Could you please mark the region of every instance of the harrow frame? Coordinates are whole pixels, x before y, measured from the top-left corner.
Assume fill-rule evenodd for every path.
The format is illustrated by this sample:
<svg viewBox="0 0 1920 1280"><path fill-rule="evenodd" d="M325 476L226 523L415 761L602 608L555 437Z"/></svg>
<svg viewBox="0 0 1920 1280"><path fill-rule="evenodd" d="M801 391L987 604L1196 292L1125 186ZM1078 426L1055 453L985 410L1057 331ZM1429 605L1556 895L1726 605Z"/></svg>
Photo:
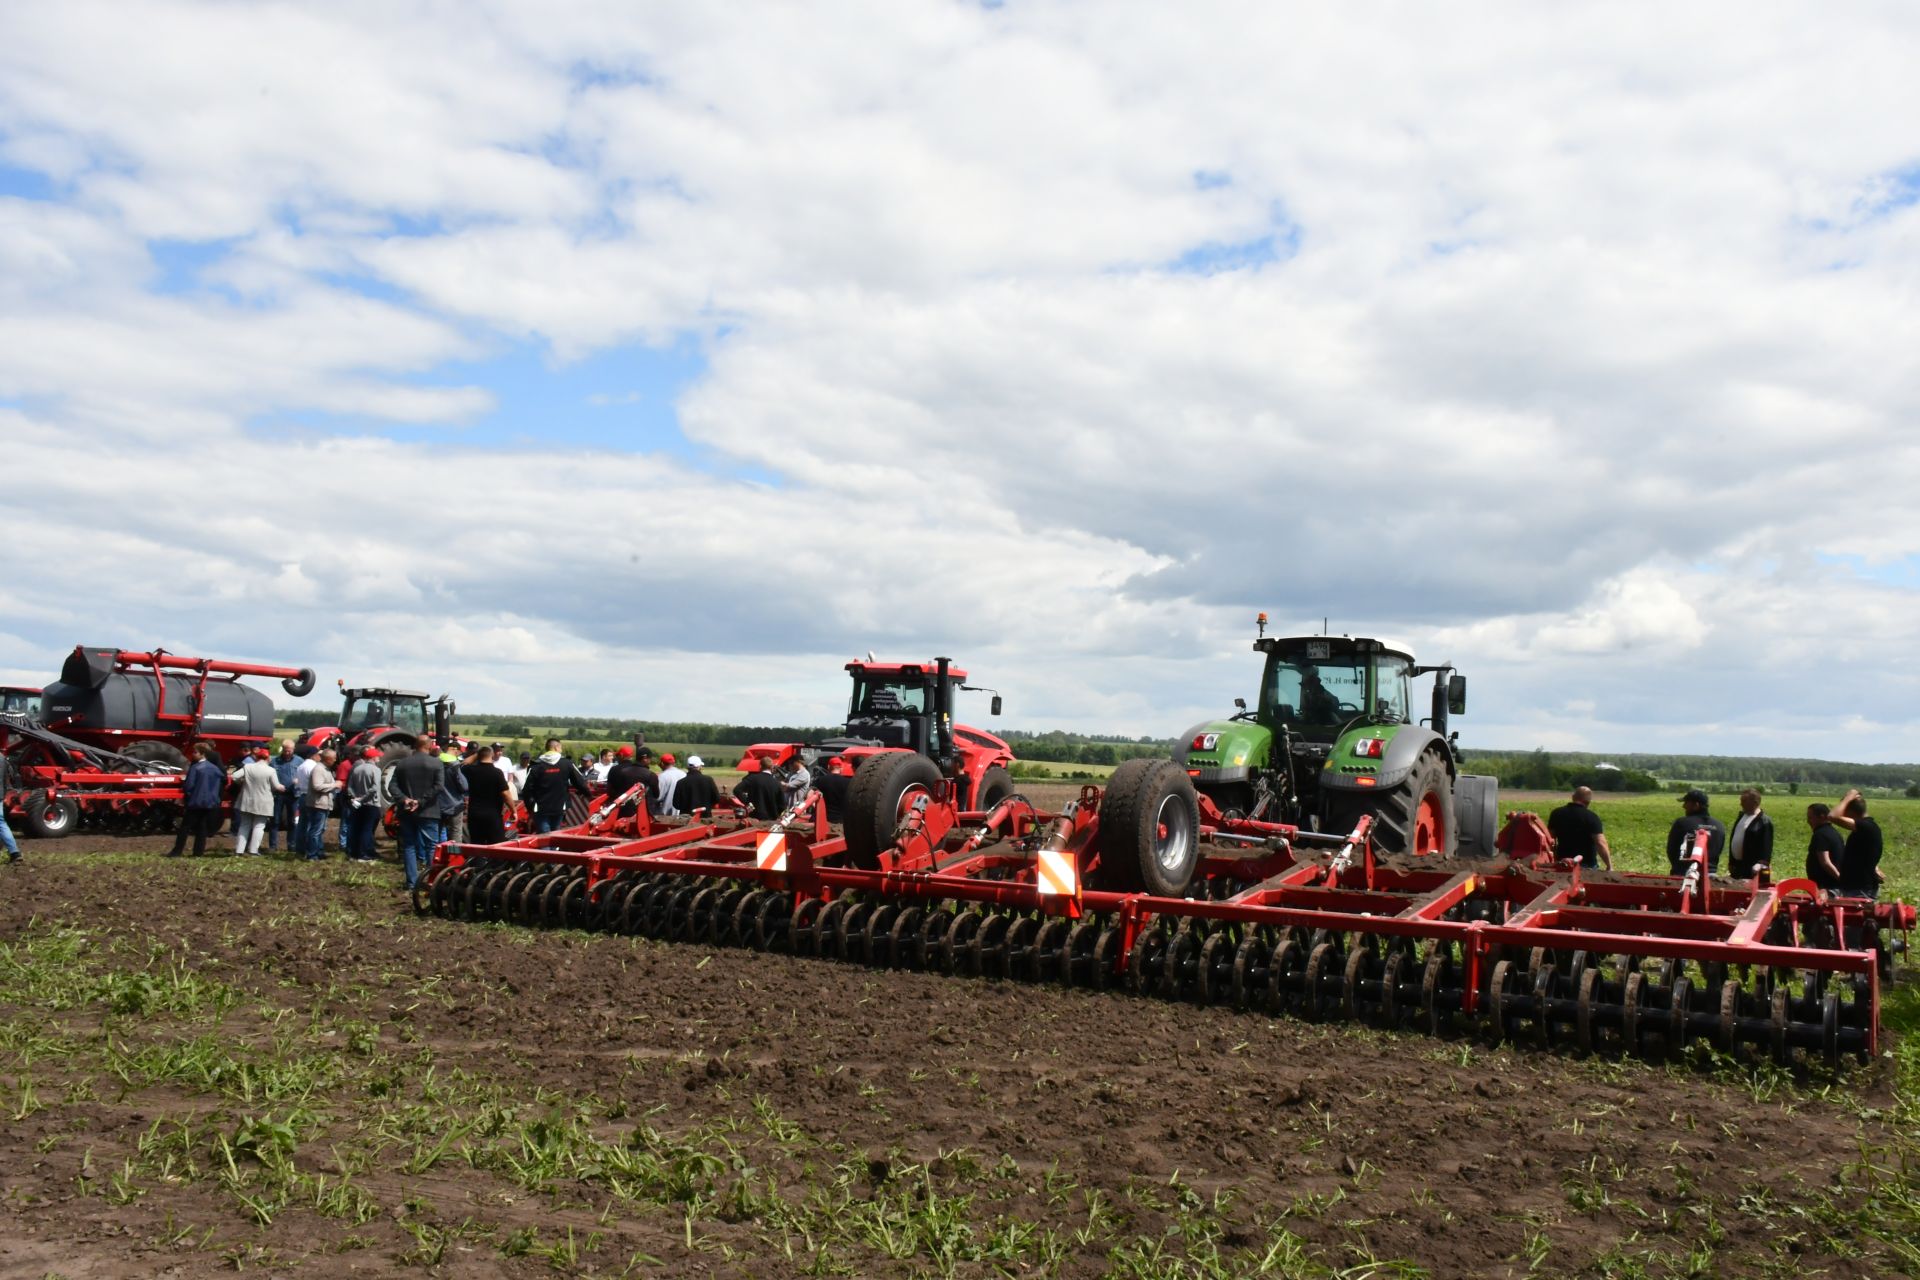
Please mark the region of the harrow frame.
<svg viewBox="0 0 1920 1280"><path fill-rule="evenodd" d="M905 809L879 866L855 866L816 794L770 825L729 813L664 823L615 797L574 828L491 846L444 844L415 894L416 910L452 918L586 928L982 976L1061 982L1320 1018L1338 1016L1441 1034L1477 1027L1499 1037L1665 1056L1700 1038L1730 1052L1748 1045L1785 1064L1798 1052L1831 1063L1878 1053L1880 985L1915 922L1912 906L1828 897L1807 880L1733 882L1708 876L1704 837L1691 851L1686 875L1591 873L1544 856L1497 859L1376 858L1366 816L1345 836L1225 816L1204 804L1199 865L1187 897L1104 889L1098 838L1101 789L1091 786L1058 812L1042 811L1017 794L984 813L959 810L943 788Z"/></svg>

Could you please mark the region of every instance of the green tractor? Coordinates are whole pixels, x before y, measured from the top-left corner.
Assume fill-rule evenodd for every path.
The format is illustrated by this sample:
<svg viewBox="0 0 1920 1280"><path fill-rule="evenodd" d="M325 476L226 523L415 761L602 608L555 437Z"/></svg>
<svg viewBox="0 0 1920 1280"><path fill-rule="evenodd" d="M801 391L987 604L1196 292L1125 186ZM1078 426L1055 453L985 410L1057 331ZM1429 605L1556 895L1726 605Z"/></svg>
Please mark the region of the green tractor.
<svg viewBox="0 0 1920 1280"><path fill-rule="evenodd" d="M1249 711L1243 698L1234 700L1238 711L1228 720L1203 723L1186 733L1173 754L1203 797L1222 813L1302 826L1324 832L1349 832L1362 814L1374 815L1374 847L1387 854L1491 856L1497 827L1496 779L1460 773L1456 734L1448 731L1448 717L1465 712L1465 679L1449 665L1418 666L1411 654L1378 640L1340 636L1267 637L1262 613L1254 649L1266 655L1257 706ZM1413 712L1412 679L1434 674L1430 714L1416 723Z"/></svg>

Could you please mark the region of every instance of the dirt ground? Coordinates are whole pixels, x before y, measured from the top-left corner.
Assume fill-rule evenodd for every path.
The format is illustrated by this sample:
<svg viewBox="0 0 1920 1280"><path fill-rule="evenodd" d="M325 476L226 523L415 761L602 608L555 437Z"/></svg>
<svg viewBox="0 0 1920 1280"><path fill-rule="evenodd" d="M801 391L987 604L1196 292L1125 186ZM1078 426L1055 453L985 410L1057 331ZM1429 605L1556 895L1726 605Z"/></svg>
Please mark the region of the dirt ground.
<svg viewBox="0 0 1920 1280"><path fill-rule="evenodd" d="M0 1276L195 1276L226 1269L365 1275L1554 1276L1901 1275L1913 1255L1859 1228L1888 1136L1882 1068L1857 1069L1839 1088L1744 1070L1599 1061L1235 1014L1130 997L906 973L679 944L416 919L394 867L155 857L156 842L78 839L28 848L29 866L0 871L0 1199Z"/></svg>

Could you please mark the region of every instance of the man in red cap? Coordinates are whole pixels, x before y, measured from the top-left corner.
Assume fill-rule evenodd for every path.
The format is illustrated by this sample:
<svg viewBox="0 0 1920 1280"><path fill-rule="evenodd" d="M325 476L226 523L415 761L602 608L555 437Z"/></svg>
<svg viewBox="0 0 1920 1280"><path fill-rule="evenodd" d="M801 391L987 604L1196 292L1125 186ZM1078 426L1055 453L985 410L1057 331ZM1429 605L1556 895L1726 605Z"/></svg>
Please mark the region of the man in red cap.
<svg viewBox="0 0 1920 1280"><path fill-rule="evenodd" d="M233 774L239 790L234 805L234 821L235 853L240 856L259 856L275 814L275 795L285 789L269 760L271 752L263 745L249 752Z"/></svg>
<svg viewBox="0 0 1920 1280"><path fill-rule="evenodd" d="M617 759L606 779L606 796L612 801L617 801L636 787L640 788L640 795L649 815L653 812L658 781L652 770L636 759L636 749L630 745L622 745L617 752Z"/></svg>
<svg viewBox="0 0 1920 1280"><path fill-rule="evenodd" d="M346 840L346 855L349 859L372 862L376 857L374 844L378 827L386 809L383 781L379 765L382 754L379 748L370 746L362 750L360 758L352 763L346 785L347 807L342 819Z"/></svg>
<svg viewBox="0 0 1920 1280"><path fill-rule="evenodd" d="M660 756L663 767L659 773L656 811L663 815L673 815L679 812L674 803L675 790L678 784L686 775L686 771L678 766L675 757L672 753L664 753Z"/></svg>

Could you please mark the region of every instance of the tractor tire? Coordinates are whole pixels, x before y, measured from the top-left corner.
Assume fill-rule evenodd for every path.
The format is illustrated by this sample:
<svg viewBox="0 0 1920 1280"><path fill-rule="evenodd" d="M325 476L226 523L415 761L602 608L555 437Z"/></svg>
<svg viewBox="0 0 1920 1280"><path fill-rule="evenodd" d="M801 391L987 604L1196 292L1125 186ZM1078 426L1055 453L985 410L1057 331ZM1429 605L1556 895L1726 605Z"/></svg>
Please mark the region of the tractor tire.
<svg viewBox="0 0 1920 1280"><path fill-rule="evenodd" d="M881 852L892 847L895 830L917 793L931 793L943 779L939 769L929 758L908 752L888 752L868 757L857 770L848 791L844 832L849 860L856 868L879 869Z"/></svg>
<svg viewBox="0 0 1920 1280"><path fill-rule="evenodd" d="M1165 897L1182 897L1186 893L1200 861L1200 830L1197 794L1186 772L1170 760L1136 759L1124 763L1112 773L1101 800L1097 833L1101 887L1120 892L1143 892Z"/></svg>
<svg viewBox="0 0 1920 1280"><path fill-rule="evenodd" d="M78 828L80 812L78 802L69 796L56 797L50 804L45 792L38 792L29 796L23 807L26 828L34 837L42 839L60 839L70 834Z"/></svg>
<svg viewBox="0 0 1920 1280"><path fill-rule="evenodd" d="M144 741L133 744L118 754L148 763L162 765L184 772L189 764L187 756L177 748L169 743L153 741Z"/></svg>
<svg viewBox="0 0 1920 1280"><path fill-rule="evenodd" d="M1370 795L1343 795L1328 807L1329 820L1322 821L1322 831L1340 836L1349 833L1360 815L1370 813L1375 819L1373 842L1375 852L1389 856L1405 855L1451 857L1457 852L1459 835L1453 785L1440 751L1430 748L1421 755L1404 781L1393 789Z"/></svg>
<svg viewBox="0 0 1920 1280"><path fill-rule="evenodd" d="M976 789L976 800L972 808L983 812L989 811L1002 800L1015 793L1015 784L1010 774L1003 768L996 766L984 770Z"/></svg>

